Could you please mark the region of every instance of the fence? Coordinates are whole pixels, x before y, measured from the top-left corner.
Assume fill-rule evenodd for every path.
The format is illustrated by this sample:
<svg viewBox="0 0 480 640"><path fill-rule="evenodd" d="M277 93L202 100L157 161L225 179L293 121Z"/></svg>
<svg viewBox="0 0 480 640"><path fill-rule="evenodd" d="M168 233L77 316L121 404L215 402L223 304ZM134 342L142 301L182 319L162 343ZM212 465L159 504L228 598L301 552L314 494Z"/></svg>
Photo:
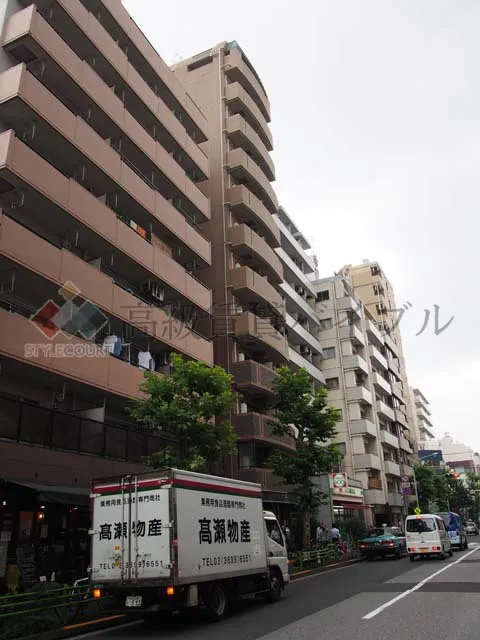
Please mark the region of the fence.
<svg viewBox="0 0 480 640"><path fill-rule="evenodd" d="M347 542L343 551L337 544L329 544L322 547L318 546L309 550L301 551L289 554L290 566L290 573L303 570L321 567L343 560L355 559L360 557L359 544Z"/></svg>

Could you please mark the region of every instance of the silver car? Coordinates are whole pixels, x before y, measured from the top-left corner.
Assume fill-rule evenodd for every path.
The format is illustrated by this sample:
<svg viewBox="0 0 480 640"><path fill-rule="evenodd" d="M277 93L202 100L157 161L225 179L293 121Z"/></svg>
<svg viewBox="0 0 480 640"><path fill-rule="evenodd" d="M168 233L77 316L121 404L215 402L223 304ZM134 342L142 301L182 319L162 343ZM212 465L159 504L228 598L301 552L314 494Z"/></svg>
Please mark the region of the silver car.
<svg viewBox="0 0 480 640"><path fill-rule="evenodd" d="M477 535L479 534L479 530L477 525L472 521L467 521L465 529L466 529L467 536L468 535Z"/></svg>

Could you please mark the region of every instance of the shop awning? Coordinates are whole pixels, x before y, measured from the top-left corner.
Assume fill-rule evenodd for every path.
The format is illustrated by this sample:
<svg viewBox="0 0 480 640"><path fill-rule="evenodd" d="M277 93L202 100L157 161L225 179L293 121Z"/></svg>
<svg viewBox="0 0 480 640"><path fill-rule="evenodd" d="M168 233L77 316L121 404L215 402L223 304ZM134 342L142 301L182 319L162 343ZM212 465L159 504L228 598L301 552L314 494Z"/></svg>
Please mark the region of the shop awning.
<svg viewBox="0 0 480 640"><path fill-rule="evenodd" d="M91 491L87 488L73 486L75 487L59 485L46 485L21 481L16 481L11 483L12 484L32 490L38 493L40 502L51 503L73 506L89 506L90 502L89 495Z"/></svg>
<svg viewBox="0 0 480 640"><path fill-rule="evenodd" d="M356 510L368 510L371 508L367 505L365 505L361 503L356 503L342 502L334 501L334 507L340 507L345 509Z"/></svg>

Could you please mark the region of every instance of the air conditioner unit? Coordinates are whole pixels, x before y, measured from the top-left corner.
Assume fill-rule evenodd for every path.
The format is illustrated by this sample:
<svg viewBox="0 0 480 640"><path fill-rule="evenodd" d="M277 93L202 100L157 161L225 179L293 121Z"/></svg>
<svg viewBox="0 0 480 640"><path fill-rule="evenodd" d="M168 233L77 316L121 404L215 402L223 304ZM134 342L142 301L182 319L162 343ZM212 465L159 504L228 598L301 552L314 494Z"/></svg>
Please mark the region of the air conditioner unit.
<svg viewBox="0 0 480 640"><path fill-rule="evenodd" d="M300 348L300 353L303 355L311 355L311 348L305 345L301 345Z"/></svg>

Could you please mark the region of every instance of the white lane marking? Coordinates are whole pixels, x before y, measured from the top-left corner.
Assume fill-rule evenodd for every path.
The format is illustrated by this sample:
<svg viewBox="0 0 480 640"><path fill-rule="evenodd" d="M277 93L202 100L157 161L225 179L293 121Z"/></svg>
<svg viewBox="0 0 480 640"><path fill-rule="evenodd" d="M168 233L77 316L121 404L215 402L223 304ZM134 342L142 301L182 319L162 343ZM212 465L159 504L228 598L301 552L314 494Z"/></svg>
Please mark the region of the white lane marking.
<svg viewBox="0 0 480 640"><path fill-rule="evenodd" d="M467 553L457 560L449 563L420 582L412 588L405 591L389 601L362 617L362 619L371 619L383 611L402 599L418 590L431 580L453 566L462 562L463 560L479 550L479 546Z"/></svg>
<svg viewBox="0 0 480 640"><path fill-rule="evenodd" d="M120 630L140 625L143 621L139 619L138 621L134 621L126 623L119 625L113 625L107 628L97 630L85 633L86 634L72 636L76 640L80 640L84 638L88 638L110 632L116 632Z"/></svg>

